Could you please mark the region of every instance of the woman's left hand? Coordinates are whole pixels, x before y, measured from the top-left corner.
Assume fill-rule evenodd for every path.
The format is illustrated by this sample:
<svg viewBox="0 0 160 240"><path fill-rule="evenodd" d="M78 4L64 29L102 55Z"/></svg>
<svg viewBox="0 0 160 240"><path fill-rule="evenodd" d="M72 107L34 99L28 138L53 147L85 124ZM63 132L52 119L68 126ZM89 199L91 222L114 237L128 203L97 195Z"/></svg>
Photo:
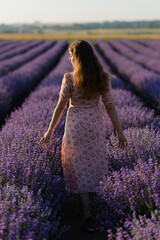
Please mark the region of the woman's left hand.
<svg viewBox="0 0 160 240"><path fill-rule="evenodd" d="M47 144L49 146L51 142L51 140L53 133L51 131L47 131L41 139L38 144L42 144L44 148L45 145L47 148Z"/></svg>

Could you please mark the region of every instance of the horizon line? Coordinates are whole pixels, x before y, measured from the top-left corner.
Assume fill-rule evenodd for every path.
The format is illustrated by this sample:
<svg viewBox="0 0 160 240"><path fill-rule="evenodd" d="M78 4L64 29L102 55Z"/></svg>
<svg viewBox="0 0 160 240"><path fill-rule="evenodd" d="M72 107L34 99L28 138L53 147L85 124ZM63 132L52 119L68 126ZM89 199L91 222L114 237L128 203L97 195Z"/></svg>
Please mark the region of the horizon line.
<svg viewBox="0 0 160 240"><path fill-rule="evenodd" d="M120 19L122 20L110 20L98 21L94 21L78 22L56 22L58 23L52 22L44 22L39 20L35 20L31 22L11 22L13 23L0 22L0 24L12 24L10 25L17 24L50 24L54 25L52 24L56 25L61 24L65 25L76 24L83 24L94 23L98 23L102 24L100 23L111 22L134 22L145 21L143 22L148 21L160 21L160 19L145 19L129 20L124 20Z"/></svg>

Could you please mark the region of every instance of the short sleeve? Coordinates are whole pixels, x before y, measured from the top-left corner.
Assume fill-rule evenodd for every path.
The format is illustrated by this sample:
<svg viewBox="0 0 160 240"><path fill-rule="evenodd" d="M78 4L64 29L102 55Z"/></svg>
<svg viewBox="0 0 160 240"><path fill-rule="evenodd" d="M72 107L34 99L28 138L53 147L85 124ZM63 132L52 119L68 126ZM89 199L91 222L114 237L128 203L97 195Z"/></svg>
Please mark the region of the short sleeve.
<svg viewBox="0 0 160 240"><path fill-rule="evenodd" d="M71 96L70 89L70 82L69 73L65 73L62 80L61 88L59 93L60 94L58 95L63 97L63 99L68 100L69 100L70 96L71 98L70 94Z"/></svg>
<svg viewBox="0 0 160 240"><path fill-rule="evenodd" d="M107 91L101 92L102 102L103 102L105 106L110 106L115 105L115 103L112 96L112 91L111 93L112 89L111 84L111 78L109 81L109 89Z"/></svg>

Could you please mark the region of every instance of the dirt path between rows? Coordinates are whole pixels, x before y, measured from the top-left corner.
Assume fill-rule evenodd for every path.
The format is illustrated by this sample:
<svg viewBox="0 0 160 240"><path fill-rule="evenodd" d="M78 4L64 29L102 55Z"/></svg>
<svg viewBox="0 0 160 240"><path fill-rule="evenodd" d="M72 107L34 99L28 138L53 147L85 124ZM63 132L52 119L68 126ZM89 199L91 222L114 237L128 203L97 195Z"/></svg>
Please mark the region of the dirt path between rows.
<svg viewBox="0 0 160 240"><path fill-rule="evenodd" d="M75 196L75 200L73 201L72 202L71 209L68 213L68 215L64 216L63 221L63 225L65 224L70 225L70 229L63 233L60 239L61 240L107 240L107 234L104 232L97 231L95 232L87 232L81 229L80 228L81 221L82 221L77 212L79 204L78 205L78 200Z"/></svg>

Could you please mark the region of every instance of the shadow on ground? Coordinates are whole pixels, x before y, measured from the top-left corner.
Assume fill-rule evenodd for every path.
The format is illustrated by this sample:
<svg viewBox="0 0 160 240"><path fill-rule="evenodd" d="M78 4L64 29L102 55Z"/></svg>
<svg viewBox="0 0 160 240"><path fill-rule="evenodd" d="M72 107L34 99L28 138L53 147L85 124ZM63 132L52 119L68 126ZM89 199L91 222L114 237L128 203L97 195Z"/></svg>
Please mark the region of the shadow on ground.
<svg viewBox="0 0 160 240"><path fill-rule="evenodd" d="M69 225L70 225L70 227L67 231L62 234L61 238L58 239L62 240L100 240L107 240L107 233L103 231L98 230L95 232L87 232L79 228L82 220L78 214L78 208L79 206L78 199L75 195L75 199L71 202L71 206L67 216L67 213L65 217L64 215L62 226L66 224ZM91 215L94 217L94 214ZM91 200L91 197L90 198ZM92 209L91 210L92 212Z"/></svg>

